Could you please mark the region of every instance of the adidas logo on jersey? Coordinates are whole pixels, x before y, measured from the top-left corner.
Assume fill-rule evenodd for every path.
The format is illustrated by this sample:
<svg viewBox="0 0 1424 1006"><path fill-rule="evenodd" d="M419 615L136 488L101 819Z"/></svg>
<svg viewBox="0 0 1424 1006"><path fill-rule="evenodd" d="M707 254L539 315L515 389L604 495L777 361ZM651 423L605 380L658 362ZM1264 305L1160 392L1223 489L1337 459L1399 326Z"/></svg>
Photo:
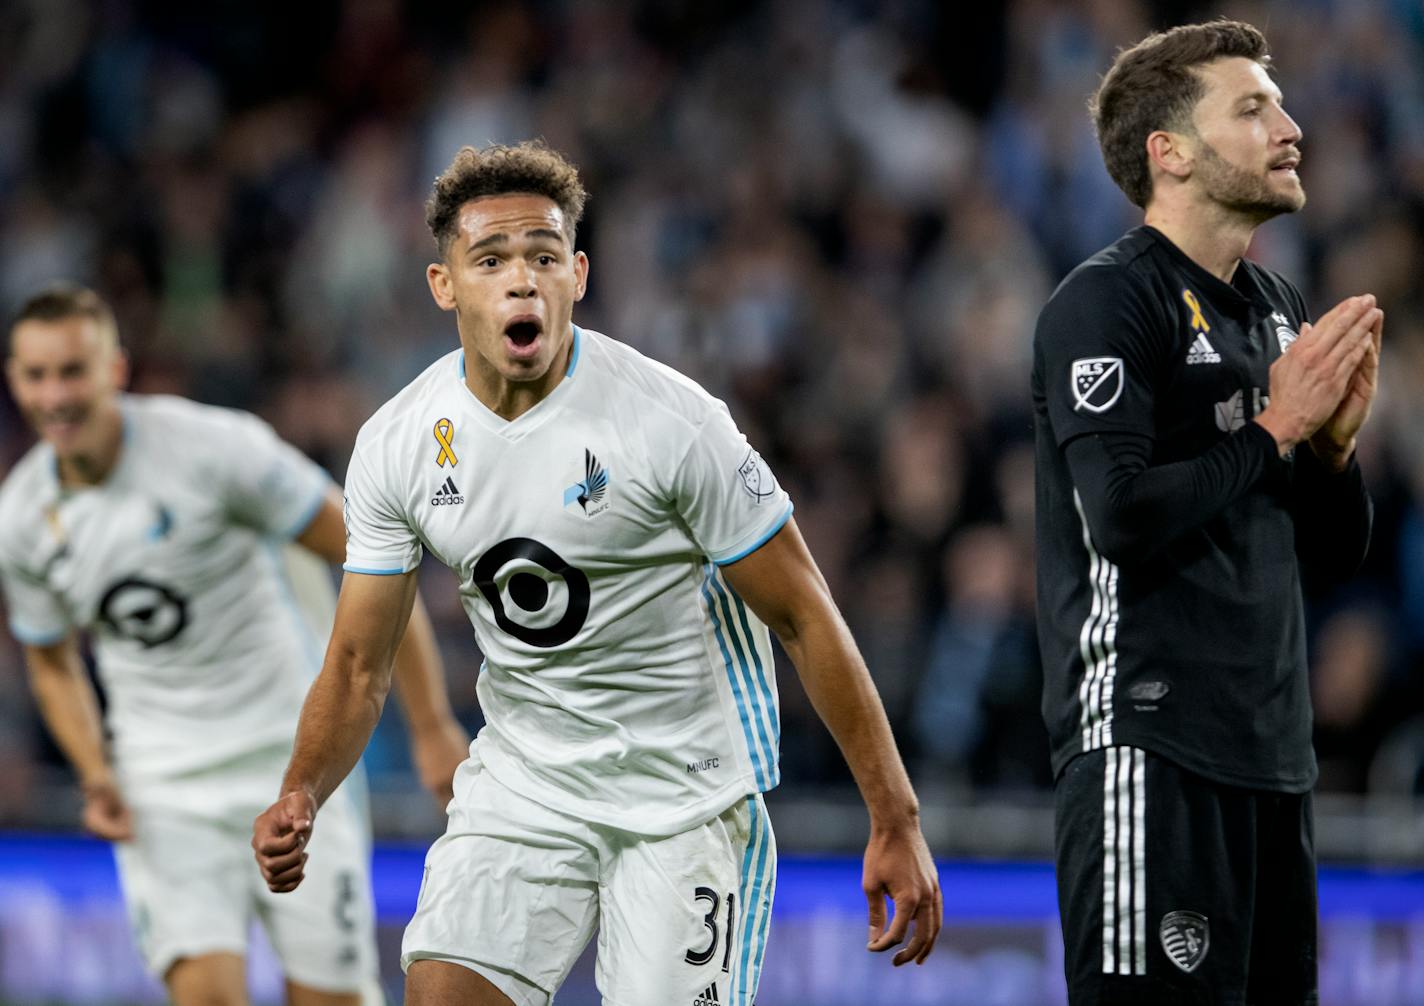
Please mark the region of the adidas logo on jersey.
<svg viewBox="0 0 1424 1006"><path fill-rule="evenodd" d="M452 477L447 477L443 484L436 491L430 501L431 505L457 505L465 503L465 499L453 482Z"/></svg>
<svg viewBox="0 0 1424 1006"><path fill-rule="evenodd" d="M714 982L699 996L692 1001L692 1006L721 1006L721 1001L718 997L716 983Z"/></svg>
<svg viewBox="0 0 1424 1006"><path fill-rule="evenodd" d="M1204 333L1199 333L1191 345L1186 358L1186 364L1191 365L1221 362L1221 356L1214 348Z"/></svg>

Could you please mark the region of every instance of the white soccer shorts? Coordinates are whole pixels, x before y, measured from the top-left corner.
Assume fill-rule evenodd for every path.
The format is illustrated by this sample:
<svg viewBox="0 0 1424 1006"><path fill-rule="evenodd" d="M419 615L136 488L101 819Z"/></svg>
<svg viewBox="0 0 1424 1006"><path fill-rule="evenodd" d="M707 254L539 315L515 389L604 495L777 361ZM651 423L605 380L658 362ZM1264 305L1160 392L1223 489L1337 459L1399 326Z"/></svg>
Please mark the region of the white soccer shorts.
<svg viewBox="0 0 1424 1006"><path fill-rule="evenodd" d="M378 971L369 866L370 842L359 775L341 786L317 814L304 880L295 892L275 895L266 888L251 850L252 821L275 797L288 752L268 752L237 767L195 775L161 785L124 786L133 817L135 840L114 845L120 881L138 947L148 969L160 978L180 959L218 952L246 955L248 931L254 918L261 922L288 980L323 992L369 994Z"/></svg>
<svg viewBox="0 0 1424 1006"><path fill-rule="evenodd" d="M447 831L428 851L416 912L403 936L402 969L422 959L447 961L477 971L519 1006L547 1006L597 928L596 980L606 1006L752 1006L768 934L776 871L775 841L761 796L746 797L704 824L672 837L654 838L576 820L523 797L497 782L473 755L457 772Z"/></svg>

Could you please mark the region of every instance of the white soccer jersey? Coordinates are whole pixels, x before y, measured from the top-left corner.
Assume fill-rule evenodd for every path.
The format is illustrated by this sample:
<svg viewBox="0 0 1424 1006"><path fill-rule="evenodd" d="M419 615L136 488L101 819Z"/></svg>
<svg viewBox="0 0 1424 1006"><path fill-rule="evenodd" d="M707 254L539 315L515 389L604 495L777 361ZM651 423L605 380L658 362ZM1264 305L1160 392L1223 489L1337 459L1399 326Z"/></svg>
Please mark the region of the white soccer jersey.
<svg viewBox="0 0 1424 1006"><path fill-rule="evenodd" d="M268 745L291 742L303 697L321 662L316 640L294 607L281 570L280 543L306 528L332 483L323 471L254 416L167 396L122 396L123 444L116 466L100 486L61 488L51 448L40 443L19 462L0 488L0 563L12 632L24 643L56 642L76 630L89 630L108 707L116 765L127 783L161 779L216 765Z"/></svg>
<svg viewBox="0 0 1424 1006"><path fill-rule="evenodd" d="M487 725L478 738L478 756L501 783L568 814L646 834L674 834L714 816L744 794L768 790L778 783L779 720L769 633L728 586L717 568L750 553L779 530L792 513L787 496L721 404L689 379L598 333L576 329L568 373L547 398L510 423L487 409L466 387L460 350L441 358L375 414L359 433L346 484L349 573L396 574L415 568L425 547L457 573L463 602L486 660L477 686Z"/></svg>

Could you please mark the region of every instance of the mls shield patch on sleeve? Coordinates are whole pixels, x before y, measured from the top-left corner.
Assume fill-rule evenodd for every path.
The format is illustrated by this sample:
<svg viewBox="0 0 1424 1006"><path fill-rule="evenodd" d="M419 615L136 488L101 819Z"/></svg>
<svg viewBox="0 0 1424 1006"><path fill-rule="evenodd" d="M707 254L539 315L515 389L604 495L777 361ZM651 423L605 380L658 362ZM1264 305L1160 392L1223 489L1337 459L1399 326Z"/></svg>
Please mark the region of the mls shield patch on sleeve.
<svg viewBox="0 0 1424 1006"><path fill-rule="evenodd" d="M754 449L749 451L737 470L744 488L759 503L776 493L777 485L770 468Z"/></svg>
<svg viewBox="0 0 1424 1006"><path fill-rule="evenodd" d="M1085 410L1094 413L1103 413L1118 401L1124 387L1123 362L1121 358L1097 357L1074 360L1071 369L1072 392L1074 399L1074 411Z"/></svg>

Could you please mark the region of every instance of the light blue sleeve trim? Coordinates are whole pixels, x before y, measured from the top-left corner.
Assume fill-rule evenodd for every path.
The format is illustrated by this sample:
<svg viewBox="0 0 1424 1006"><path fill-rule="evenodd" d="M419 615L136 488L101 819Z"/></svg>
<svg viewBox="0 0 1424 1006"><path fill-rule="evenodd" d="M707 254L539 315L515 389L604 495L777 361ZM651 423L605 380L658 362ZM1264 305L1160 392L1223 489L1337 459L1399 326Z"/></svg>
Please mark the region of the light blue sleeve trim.
<svg viewBox="0 0 1424 1006"><path fill-rule="evenodd" d="M385 576L390 575L401 575L413 571L402 568L388 569L377 569L358 567L353 566L349 564L343 564L342 569L347 572L360 574Z"/></svg>
<svg viewBox="0 0 1424 1006"><path fill-rule="evenodd" d="M299 519L292 524L281 537L285 540L290 541L295 539L307 529L315 518L325 501L330 485L323 485L318 491L315 499L304 508Z"/></svg>
<svg viewBox="0 0 1424 1006"><path fill-rule="evenodd" d="M716 566L721 567L735 562L745 557L760 548L780 531L792 516L794 509L794 504L788 501L787 508L779 520L753 544L731 557L712 560Z"/></svg>
<svg viewBox="0 0 1424 1006"><path fill-rule="evenodd" d="M580 354L582 335L580 328L576 325L571 325L573 332L573 346L568 367L566 371L566 377L572 377L578 362Z"/></svg>
<svg viewBox="0 0 1424 1006"><path fill-rule="evenodd" d="M29 646L51 646L64 640L70 636L71 630L65 629L47 633L33 630L12 621L9 625L11 633L21 644Z"/></svg>

